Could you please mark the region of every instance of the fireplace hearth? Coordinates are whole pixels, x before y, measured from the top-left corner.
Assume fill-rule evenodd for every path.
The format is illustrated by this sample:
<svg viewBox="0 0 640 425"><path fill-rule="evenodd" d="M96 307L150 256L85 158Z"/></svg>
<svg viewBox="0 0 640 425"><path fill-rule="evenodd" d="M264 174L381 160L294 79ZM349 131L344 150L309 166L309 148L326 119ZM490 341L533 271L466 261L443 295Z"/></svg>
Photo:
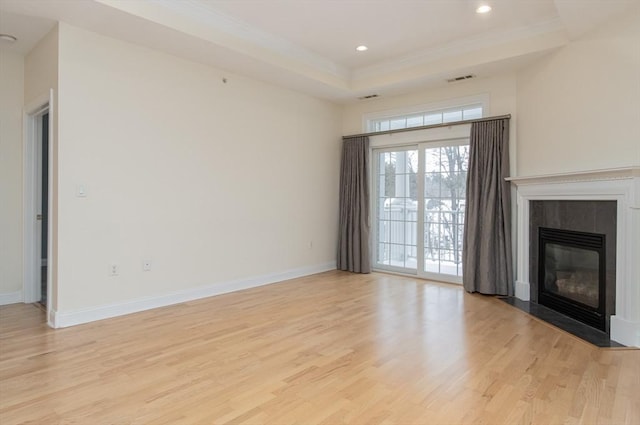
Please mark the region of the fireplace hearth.
<svg viewBox="0 0 640 425"><path fill-rule="evenodd" d="M539 303L603 331L606 331L605 315L606 303L606 235L600 234L541 227L538 230L539 243L538 298Z"/></svg>

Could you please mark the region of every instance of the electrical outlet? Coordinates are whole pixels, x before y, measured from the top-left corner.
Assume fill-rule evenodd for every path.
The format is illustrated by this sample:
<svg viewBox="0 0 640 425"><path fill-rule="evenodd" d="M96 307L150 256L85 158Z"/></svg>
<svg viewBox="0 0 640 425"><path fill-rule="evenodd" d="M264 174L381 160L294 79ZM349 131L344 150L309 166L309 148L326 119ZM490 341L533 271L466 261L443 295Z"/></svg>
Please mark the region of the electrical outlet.
<svg viewBox="0 0 640 425"><path fill-rule="evenodd" d="M119 268L117 264L113 263L109 265L109 276L117 276L119 273Z"/></svg>
<svg viewBox="0 0 640 425"><path fill-rule="evenodd" d="M146 271L150 271L152 266L151 260L143 260L143 270Z"/></svg>

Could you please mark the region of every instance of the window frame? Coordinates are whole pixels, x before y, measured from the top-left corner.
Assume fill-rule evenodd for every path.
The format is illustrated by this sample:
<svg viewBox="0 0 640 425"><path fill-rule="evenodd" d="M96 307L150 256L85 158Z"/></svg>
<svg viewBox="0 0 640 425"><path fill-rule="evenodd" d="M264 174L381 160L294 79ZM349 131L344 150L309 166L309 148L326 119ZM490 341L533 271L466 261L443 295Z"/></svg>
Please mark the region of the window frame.
<svg viewBox="0 0 640 425"><path fill-rule="evenodd" d="M424 245L425 207L424 184L425 165L424 160L419 160L417 186L418 196L417 250L422 254L418 256L416 270L387 265L381 265L377 263L378 235L378 214L377 203L379 198L377 178L378 163L379 159L377 153L382 152L417 149L419 158L424 158L425 149L438 147L468 145L470 141L470 133L471 123L462 125L450 126L439 126L432 128L407 128L406 132L394 133L383 132L370 135L370 157L375 159L369 163L370 194L372 194L370 202L370 218L374 225L370 242L371 262L373 270L393 273L458 284L462 283L462 276L442 274L424 271ZM452 109L478 104L482 106L482 118L490 113L490 98L488 94L476 95L409 107L370 113L362 115L362 129L368 133L369 123L374 120L395 117L403 115L408 116L434 111Z"/></svg>
<svg viewBox="0 0 640 425"><path fill-rule="evenodd" d="M371 128L373 121L396 118L400 119L422 114L427 114L431 112L438 112L443 113L449 111L460 109L474 105L480 105L482 108L482 117L487 116L490 105L490 99L488 94L481 94L477 95L418 105L402 108L395 108L390 110L386 110L363 114L362 119L362 123L363 133L376 132ZM408 129L417 127L406 127Z"/></svg>
<svg viewBox="0 0 640 425"><path fill-rule="evenodd" d="M379 154L389 152L398 152L416 150L419 158L420 152L417 145L403 145L401 146L394 146L379 148L373 148L370 157L375 158L371 163L371 192L373 195L370 200L371 205L370 209L374 224L373 235L370 248L372 269L375 271L389 271L402 274L415 275L418 270L418 263L415 272L405 267L401 267L390 265L382 265L378 263L379 233L379 227L380 217L377 203L381 197L379 193L380 187L378 183L378 170L380 169ZM416 249L419 253L419 240L416 235ZM420 235L420 224L418 219L416 232ZM419 177L420 171L420 160L418 160L418 167L417 174ZM418 203L417 217L419 217L420 211L419 200ZM417 191L420 190L419 178L417 181Z"/></svg>
<svg viewBox="0 0 640 425"><path fill-rule="evenodd" d="M371 264L374 271L390 272L457 284L462 284L462 276L429 272L425 271L425 261L424 254L425 250L424 241L425 222L424 218L425 210L424 182L425 172L425 150L442 147L469 145L470 138L468 136L448 139L439 139L414 143L372 147L370 156L373 160L370 165L371 195L370 208L373 225L371 243ZM380 199L378 173L380 168L379 153L405 151L416 150L418 154L417 187L418 199L416 249L419 254L416 259L416 270L390 265L378 264L379 228L380 217L377 204Z"/></svg>

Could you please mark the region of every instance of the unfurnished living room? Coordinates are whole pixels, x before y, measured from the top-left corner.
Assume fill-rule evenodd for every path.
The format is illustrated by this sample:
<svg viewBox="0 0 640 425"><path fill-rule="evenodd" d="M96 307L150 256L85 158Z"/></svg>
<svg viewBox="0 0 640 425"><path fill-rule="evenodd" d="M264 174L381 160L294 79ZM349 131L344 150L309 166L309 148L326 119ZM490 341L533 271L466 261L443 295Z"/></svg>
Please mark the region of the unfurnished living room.
<svg viewBox="0 0 640 425"><path fill-rule="evenodd" d="M110 425L159 424L640 424L640 0L0 0L0 424Z"/></svg>

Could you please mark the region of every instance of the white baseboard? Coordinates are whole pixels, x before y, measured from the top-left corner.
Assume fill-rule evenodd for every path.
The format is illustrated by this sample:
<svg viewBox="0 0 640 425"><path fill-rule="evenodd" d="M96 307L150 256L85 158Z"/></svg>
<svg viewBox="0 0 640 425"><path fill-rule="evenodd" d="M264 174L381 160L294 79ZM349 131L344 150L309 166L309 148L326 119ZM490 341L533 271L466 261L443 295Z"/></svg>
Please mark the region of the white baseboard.
<svg viewBox="0 0 640 425"><path fill-rule="evenodd" d="M530 282L516 281L515 284L515 297L523 301L530 301Z"/></svg>
<svg viewBox="0 0 640 425"><path fill-rule="evenodd" d="M53 311L49 322L50 326L58 328L66 327L147 310L181 303L241 290L257 287L295 278L301 277L336 269L336 262L330 262L322 264L295 269L282 272L238 280L207 285L157 296L147 297L72 311Z"/></svg>
<svg viewBox="0 0 640 425"><path fill-rule="evenodd" d="M58 328L56 320L57 318L57 313L55 309L51 308L48 315L47 325L52 328Z"/></svg>
<svg viewBox="0 0 640 425"><path fill-rule="evenodd" d="M5 305L19 303L23 302L23 295L22 291L15 291L17 292L5 293L0 293L0 305Z"/></svg>
<svg viewBox="0 0 640 425"><path fill-rule="evenodd" d="M610 318L610 339L627 346L640 347L640 321L631 321L623 319L613 314Z"/></svg>

